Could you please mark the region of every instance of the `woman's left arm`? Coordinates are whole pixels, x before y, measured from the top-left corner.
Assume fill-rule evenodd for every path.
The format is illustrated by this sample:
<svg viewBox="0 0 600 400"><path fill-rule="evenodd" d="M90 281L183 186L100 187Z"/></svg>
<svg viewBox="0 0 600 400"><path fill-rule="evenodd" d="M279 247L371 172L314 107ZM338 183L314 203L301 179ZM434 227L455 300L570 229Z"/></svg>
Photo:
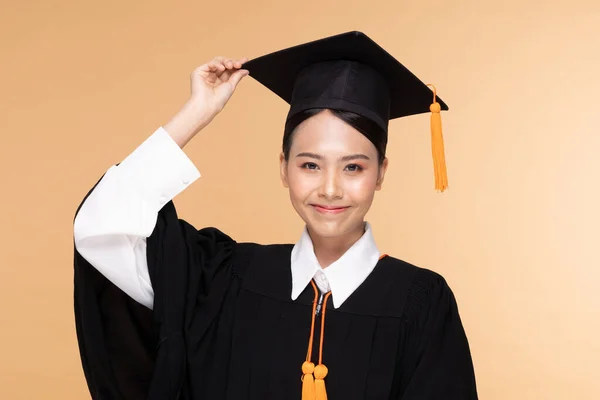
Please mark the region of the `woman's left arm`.
<svg viewBox="0 0 600 400"><path fill-rule="evenodd" d="M403 359L403 371L408 373L403 378L403 389L398 398L400 400L474 400L478 399L474 369L469 344L459 313L458 307L454 294L443 277L430 271L424 270L428 276L420 292L419 300L420 304L413 320L410 338L405 344L406 353Z"/></svg>

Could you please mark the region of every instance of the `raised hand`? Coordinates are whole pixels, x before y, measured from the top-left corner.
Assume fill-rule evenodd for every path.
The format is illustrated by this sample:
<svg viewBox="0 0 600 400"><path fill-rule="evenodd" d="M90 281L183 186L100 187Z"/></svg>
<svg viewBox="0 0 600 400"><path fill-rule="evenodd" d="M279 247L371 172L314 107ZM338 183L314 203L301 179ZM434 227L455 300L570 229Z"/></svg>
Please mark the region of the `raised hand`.
<svg viewBox="0 0 600 400"><path fill-rule="evenodd" d="M216 57L212 60L200 66L193 71L190 78L191 92L190 98L183 108L163 127L177 143L181 147L185 146L198 132L212 121L217 114L221 112L233 94L239 83L248 74L247 70L242 69L242 65L246 60L245 58L236 60L223 57Z"/></svg>
<svg viewBox="0 0 600 400"><path fill-rule="evenodd" d="M249 71L241 69L246 59L234 60L223 57L215 57L213 60L196 68L191 75L191 100L200 102L206 106L208 114L214 113L215 115L222 110L231 97L241 79L247 75Z"/></svg>

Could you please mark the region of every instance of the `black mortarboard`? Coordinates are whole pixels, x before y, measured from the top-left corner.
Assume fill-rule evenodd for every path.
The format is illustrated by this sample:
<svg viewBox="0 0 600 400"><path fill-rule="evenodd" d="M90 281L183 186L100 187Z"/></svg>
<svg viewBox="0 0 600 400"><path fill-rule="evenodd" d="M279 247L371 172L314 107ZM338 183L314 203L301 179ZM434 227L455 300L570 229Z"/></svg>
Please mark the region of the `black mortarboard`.
<svg viewBox="0 0 600 400"><path fill-rule="evenodd" d="M391 55L362 32L354 31L336 35L291 47L258 57L243 64L242 68L247 70L252 77L275 93L289 104L290 108L287 119L304 110L316 108L328 108L353 112L372 120L387 134L389 120L432 111L432 139L434 162L436 177L436 189L445 191L447 184L439 110L448 110L447 105L431 89Z"/></svg>

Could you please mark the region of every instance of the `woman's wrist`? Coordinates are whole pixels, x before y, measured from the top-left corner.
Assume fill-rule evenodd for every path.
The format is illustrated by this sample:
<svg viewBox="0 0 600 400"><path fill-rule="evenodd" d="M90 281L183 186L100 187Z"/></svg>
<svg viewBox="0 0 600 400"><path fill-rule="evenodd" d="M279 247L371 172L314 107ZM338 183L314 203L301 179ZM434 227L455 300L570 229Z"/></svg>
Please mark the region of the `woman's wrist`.
<svg viewBox="0 0 600 400"><path fill-rule="evenodd" d="M212 121L211 113L207 112L206 105L202 104L198 99L191 98L177 114L166 124L163 127L178 145L182 148L201 130Z"/></svg>

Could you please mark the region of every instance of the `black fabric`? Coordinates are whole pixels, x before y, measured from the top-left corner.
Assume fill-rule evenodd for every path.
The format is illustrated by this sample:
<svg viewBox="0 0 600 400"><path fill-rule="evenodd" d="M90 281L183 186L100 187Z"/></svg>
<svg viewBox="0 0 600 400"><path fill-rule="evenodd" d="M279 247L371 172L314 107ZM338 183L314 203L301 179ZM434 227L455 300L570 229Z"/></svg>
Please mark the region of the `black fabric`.
<svg viewBox="0 0 600 400"><path fill-rule="evenodd" d="M289 104L288 120L301 111L316 108L328 108L357 113L375 122L387 133L389 120L412 115L429 112L433 97L432 91L408 69L374 41L362 32L353 31L327 37L280 50L255 58L243 64L243 68L248 70L250 75ZM448 110L446 103L437 97L442 110Z"/></svg>
<svg viewBox="0 0 600 400"><path fill-rule="evenodd" d="M155 294L154 309L150 311L134 302L103 277L75 251L75 317L83 368L93 399L168 399L255 400L280 399L299 400L301 396L301 366L306 356L311 319L312 289L309 285L296 301L291 300L290 244L264 245L237 242L216 228L196 229L178 217L171 201L160 211L155 229L148 241L148 266ZM326 313L323 361L330 369L326 382L329 400L378 399L427 400L469 400L478 398L469 347L452 291L440 275L391 257L384 257L366 280L339 309L334 309L330 298ZM315 344L314 361L319 356Z"/></svg>

